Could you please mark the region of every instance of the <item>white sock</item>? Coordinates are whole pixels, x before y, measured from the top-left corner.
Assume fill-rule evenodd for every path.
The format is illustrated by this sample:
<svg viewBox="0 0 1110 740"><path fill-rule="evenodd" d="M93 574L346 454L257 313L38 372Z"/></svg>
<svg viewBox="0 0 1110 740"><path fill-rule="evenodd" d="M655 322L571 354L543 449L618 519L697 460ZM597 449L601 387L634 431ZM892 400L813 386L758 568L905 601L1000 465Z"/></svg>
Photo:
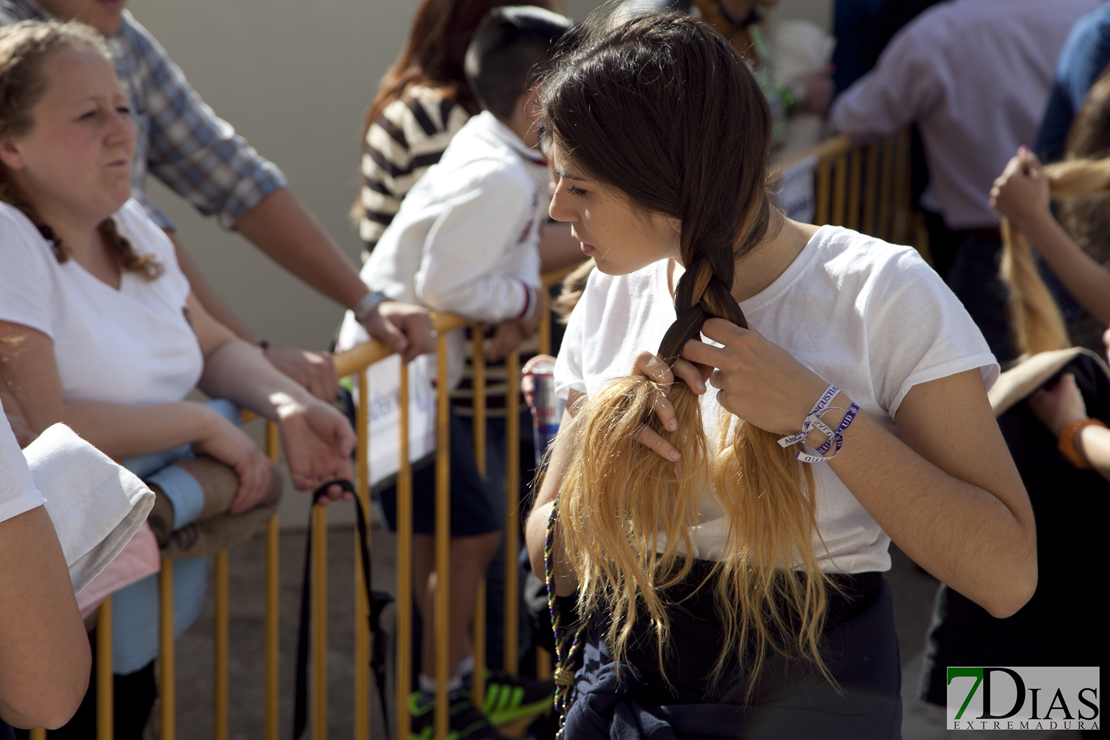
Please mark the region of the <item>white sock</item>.
<svg viewBox="0 0 1110 740"><path fill-rule="evenodd" d="M427 676L426 674L420 673L418 677L418 684L421 691L427 694L431 695L436 692L437 684L436 680L432 677ZM447 692L457 691L462 688L463 682L463 677L460 672L447 681Z"/></svg>

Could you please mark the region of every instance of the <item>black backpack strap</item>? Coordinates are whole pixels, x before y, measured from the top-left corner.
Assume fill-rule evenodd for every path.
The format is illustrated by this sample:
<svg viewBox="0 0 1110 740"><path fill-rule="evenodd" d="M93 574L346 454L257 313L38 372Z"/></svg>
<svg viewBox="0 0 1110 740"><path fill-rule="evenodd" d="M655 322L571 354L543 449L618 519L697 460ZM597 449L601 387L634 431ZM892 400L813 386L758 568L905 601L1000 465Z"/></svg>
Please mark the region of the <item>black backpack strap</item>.
<svg viewBox="0 0 1110 740"><path fill-rule="evenodd" d="M385 662L386 636L381 626L381 613L394 599L388 592L376 592L372 590L370 554L368 544L368 519L360 498L355 494L354 499L357 512L356 518L364 586L369 606L369 622L372 638L370 666L374 674L382 710L387 739L389 735L388 705L386 698L386 679ZM311 596L312 531L310 515L303 580L296 660L293 739L300 740L307 725L308 707L308 680L307 673ZM352 481L340 479L326 483L313 493L313 505L317 504L331 486L338 485L345 491L356 494Z"/></svg>

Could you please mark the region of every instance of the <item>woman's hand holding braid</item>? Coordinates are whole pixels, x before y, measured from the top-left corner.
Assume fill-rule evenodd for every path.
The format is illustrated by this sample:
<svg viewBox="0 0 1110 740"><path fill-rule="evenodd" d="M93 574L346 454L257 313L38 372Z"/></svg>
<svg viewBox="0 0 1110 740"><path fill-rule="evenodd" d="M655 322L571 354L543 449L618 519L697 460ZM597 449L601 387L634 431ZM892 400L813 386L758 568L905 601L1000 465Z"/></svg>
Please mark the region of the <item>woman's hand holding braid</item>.
<svg viewBox="0 0 1110 740"><path fill-rule="evenodd" d="M656 383L659 387L654 405L655 412L663 428L673 432L679 427L672 404L667 398L676 379L682 380L694 393L701 395L707 391L702 372L692 363L679 357L672 366L650 352L642 350L636 358L631 375L644 375ZM638 440L667 460L676 461L680 459L680 453L662 437L649 427L642 426L638 435Z"/></svg>
<svg viewBox="0 0 1110 740"><path fill-rule="evenodd" d="M711 318L701 327L704 336L724 346L718 347L692 339L684 346L682 356L691 362L715 368L708 380L717 391L717 402L732 414L768 432L784 435L797 433L815 402L829 386L828 382L802 365L785 350L764 338L757 331L742 328L721 318Z"/></svg>
<svg viewBox="0 0 1110 740"><path fill-rule="evenodd" d="M707 379L717 391L716 400L727 411L767 431L784 435L798 432L814 403L828 386L827 382L800 364L786 351L765 339L756 331L742 328L724 319L712 318L701 328L706 337L724 346L718 347L695 340L688 341L681 356L672 367L651 353L642 351L634 364L633 373L647 376L661 386L655 409L661 424L671 432L678 428L674 410L666 397L675 379L680 377L698 395L707 391L699 365L713 370ZM678 460L678 453L668 442L645 426L638 439L666 459ZM830 424L838 421L835 410L827 417ZM821 443L825 440L816 432L811 442Z"/></svg>

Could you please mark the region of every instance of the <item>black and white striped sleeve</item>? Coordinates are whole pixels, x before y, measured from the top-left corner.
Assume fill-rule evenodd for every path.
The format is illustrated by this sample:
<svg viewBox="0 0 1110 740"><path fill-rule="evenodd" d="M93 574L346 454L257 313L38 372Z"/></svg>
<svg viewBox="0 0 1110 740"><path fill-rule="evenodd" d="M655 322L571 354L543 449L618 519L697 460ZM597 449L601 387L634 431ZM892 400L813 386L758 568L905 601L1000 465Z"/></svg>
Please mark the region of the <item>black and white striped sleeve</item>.
<svg viewBox="0 0 1110 740"><path fill-rule="evenodd" d="M359 226L360 235L366 246L367 251L371 251L396 214L405 195L432 165L438 162L451 139L469 118L467 111L451 97L434 94L407 94L389 105L369 128L364 144L361 167L362 183L360 196L363 213Z"/></svg>

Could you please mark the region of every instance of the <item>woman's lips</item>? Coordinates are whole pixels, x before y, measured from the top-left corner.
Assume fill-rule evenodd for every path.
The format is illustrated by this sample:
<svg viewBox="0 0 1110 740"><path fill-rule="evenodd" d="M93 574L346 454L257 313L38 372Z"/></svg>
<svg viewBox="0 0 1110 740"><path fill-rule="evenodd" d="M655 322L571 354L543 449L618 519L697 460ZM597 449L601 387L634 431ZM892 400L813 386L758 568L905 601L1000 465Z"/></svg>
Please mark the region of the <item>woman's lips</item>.
<svg viewBox="0 0 1110 740"><path fill-rule="evenodd" d="M593 246L584 242L580 242L580 246L581 250L584 254L588 256L592 254L595 250Z"/></svg>

